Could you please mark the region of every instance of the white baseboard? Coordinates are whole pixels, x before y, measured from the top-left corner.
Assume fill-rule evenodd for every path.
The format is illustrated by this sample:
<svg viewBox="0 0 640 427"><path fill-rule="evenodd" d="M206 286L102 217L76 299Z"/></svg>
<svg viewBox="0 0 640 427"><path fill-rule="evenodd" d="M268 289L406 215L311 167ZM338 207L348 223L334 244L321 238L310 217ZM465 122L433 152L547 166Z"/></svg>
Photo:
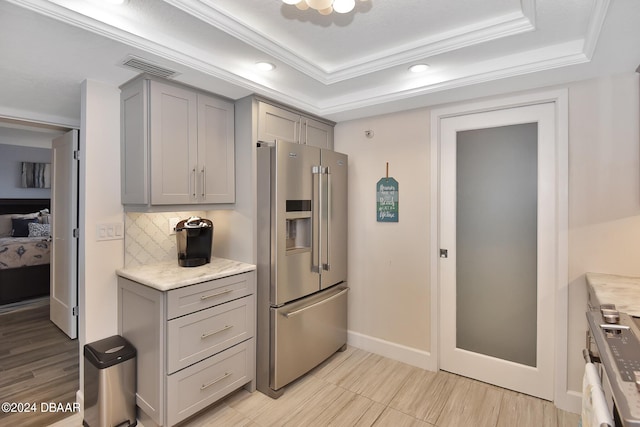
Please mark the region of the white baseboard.
<svg viewBox="0 0 640 427"><path fill-rule="evenodd" d="M351 331L348 331L347 343L353 346L367 351L376 354L414 366L431 371L437 371L437 361L429 352L409 347Z"/></svg>
<svg viewBox="0 0 640 427"><path fill-rule="evenodd" d="M582 393L574 391L567 390L564 396L557 397L554 403L556 407L562 410L573 413L577 414L581 414L582 404Z"/></svg>

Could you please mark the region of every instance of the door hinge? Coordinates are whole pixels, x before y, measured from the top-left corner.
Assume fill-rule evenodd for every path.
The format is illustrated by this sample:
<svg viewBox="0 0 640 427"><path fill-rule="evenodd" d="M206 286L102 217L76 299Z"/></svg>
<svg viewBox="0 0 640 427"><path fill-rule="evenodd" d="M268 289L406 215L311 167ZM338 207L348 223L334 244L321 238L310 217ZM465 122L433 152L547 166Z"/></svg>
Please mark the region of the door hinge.
<svg viewBox="0 0 640 427"><path fill-rule="evenodd" d="M74 316L78 316L79 314L79 310L78 306L74 306L72 309L72 315Z"/></svg>
<svg viewBox="0 0 640 427"><path fill-rule="evenodd" d="M73 159L75 160L79 160L80 156L79 150L74 150L73 153Z"/></svg>
<svg viewBox="0 0 640 427"><path fill-rule="evenodd" d="M78 228L74 228L76 229L73 229L72 234L73 238L79 238L80 234L80 233Z"/></svg>

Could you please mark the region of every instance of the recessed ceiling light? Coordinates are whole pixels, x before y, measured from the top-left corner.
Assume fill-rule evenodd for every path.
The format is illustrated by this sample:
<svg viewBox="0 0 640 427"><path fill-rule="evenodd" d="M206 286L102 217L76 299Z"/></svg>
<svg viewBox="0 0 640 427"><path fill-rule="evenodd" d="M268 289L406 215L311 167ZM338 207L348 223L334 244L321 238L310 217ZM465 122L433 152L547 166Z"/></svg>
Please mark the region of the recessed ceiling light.
<svg viewBox="0 0 640 427"><path fill-rule="evenodd" d="M414 73L417 73L426 71L429 67L429 65L425 64L416 64L409 67L409 70Z"/></svg>
<svg viewBox="0 0 640 427"><path fill-rule="evenodd" d="M266 62L262 61L260 62L256 62L256 64L255 64L258 69L262 71L270 71L276 68L275 65L269 62Z"/></svg>

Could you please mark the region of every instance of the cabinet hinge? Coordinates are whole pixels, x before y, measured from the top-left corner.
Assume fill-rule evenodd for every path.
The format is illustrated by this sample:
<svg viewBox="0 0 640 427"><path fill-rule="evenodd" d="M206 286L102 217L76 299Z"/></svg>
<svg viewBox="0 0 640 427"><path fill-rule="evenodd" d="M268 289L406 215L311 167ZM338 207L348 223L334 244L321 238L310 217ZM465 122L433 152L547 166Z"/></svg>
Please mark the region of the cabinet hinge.
<svg viewBox="0 0 640 427"><path fill-rule="evenodd" d="M80 155L79 150L74 150L73 153L73 159L75 160L79 160Z"/></svg>
<svg viewBox="0 0 640 427"><path fill-rule="evenodd" d="M80 233L78 228L74 228L76 229L73 229L72 234L73 238L79 238L80 234Z"/></svg>
<svg viewBox="0 0 640 427"><path fill-rule="evenodd" d="M79 314L79 310L78 306L74 306L72 309L72 315L74 316L78 316Z"/></svg>

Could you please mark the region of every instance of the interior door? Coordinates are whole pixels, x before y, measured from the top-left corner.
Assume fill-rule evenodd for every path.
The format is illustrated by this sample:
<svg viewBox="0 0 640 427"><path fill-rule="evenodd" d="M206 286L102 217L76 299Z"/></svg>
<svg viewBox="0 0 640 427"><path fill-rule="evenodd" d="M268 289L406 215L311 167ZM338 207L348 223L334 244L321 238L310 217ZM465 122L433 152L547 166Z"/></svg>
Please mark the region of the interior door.
<svg viewBox="0 0 640 427"><path fill-rule="evenodd" d="M553 399L554 314L554 287L556 234L555 141L554 105L549 103L445 118L441 122L440 240L441 254L439 269L440 293L440 365L441 369L549 400Z"/></svg>
<svg viewBox="0 0 640 427"><path fill-rule="evenodd" d="M52 147L52 195L51 200L52 214L51 218L52 224L51 278L50 291L50 320L72 339L77 338L77 316L73 311L77 304L77 239L73 235L73 230L78 227L78 162L74 158L74 152L78 150L78 130L73 130L53 140Z"/></svg>

